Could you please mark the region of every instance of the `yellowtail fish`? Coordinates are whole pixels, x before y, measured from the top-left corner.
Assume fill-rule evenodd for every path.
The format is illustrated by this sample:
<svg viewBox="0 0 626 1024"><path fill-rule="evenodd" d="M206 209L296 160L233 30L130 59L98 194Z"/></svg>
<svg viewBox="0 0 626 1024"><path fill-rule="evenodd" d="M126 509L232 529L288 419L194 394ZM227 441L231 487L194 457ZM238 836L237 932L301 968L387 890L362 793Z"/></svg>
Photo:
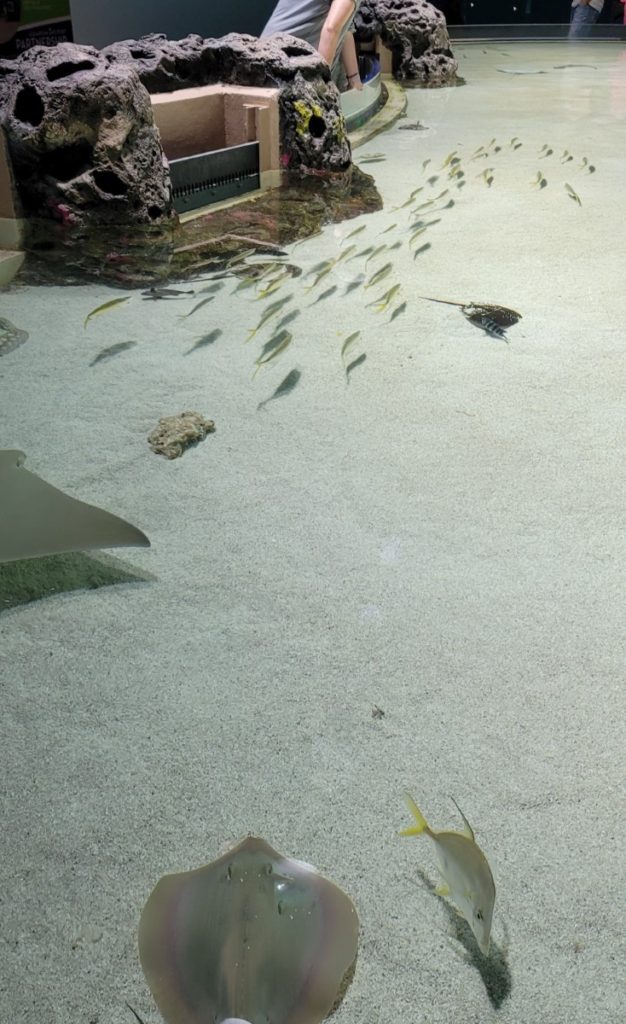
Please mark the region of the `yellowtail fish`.
<svg viewBox="0 0 626 1024"><path fill-rule="evenodd" d="M394 211L405 208L411 205L415 197L419 192L423 191L424 186L419 186L421 187L415 189L403 203L398 206L393 208Z"/></svg>
<svg viewBox="0 0 626 1024"><path fill-rule="evenodd" d="M364 286L364 290L375 285L388 276L392 269L392 264L389 262L375 272Z"/></svg>
<svg viewBox="0 0 626 1024"><path fill-rule="evenodd" d="M224 263L224 267L230 268L244 261L253 255L256 255L258 250L255 248L250 248L236 254L230 258Z"/></svg>
<svg viewBox="0 0 626 1024"><path fill-rule="evenodd" d="M358 330L348 336L345 340L342 347L341 352L341 358L345 365L345 356L354 345L360 336L361 332Z"/></svg>
<svg viewBox="0 0 626 1024"><path fill-rule="evenodd" d="M320 271L329 267L332 267L333 263L333 259L327 259L316 264L309 270L306 276L308 277L318 273Z"/></svg>
<svg viewBox="0 0 626 1024"><path fill-rule="evenodd" d="M492 921L496 893L494 880L486 857L476 842L472 828L455 801L455 805L465 823L462 831L437 831L432 829L411 797L406 793L406 802L417 824L399 833L404 836L418 836L425 833L433 841L442 876L446 884L437 889L438 895L449 895L469 925L483 955L488 956Z"/></svg>
<svg viewBox="0 0 626 1024"><path fill-rule="evenodd" d="M350 261L370 254L374 251L374 246L370 246L350 257Z"/></svg>
<svg viewBox="0 0 626 1024"><path fill-rule="evenodd" d="M393 286L385 293L372 302L367 304L369 306L374 305L376 308L376 312L381 312L385 310L395 295L396 295L402 286L398 283Z"/></svg>
<svg viewBox="0 0 626 1024"><path fill-rule="evenodd" d="M269 281L267 285L256 295L256 300L261 300L267 297L280 288L285 282L290 275L287 270L284 270Z"/></svg>
<svg viewBox="0 0 626 1024"><path fill-rule="evenodd" d="M547 186L547 181L540 171L539 171L535 180L530 183L535 186L539 186L540 189Z"/></svg>
<svg viewBox="0 0 626 1024"><path fill-rule="evenodd" d="M417 238L426 231L429 227L433 226L441 221L441 217L428 222L422 223L420 227L410 236L409 241L409 248L411 247L416 238Z"/></svg>
<svg viewBox="0 0 626 1024"><path fill-rule="evenodd" d="M366 265L370 260L375 258L378 255L387 249L387 243L382 243L381 245L373 249L371 253L366 261Z"/></svg>
<svg viewBox="0 0 626 1024"><path fill-rule="evenodd" d="M446 168L449 165L459 151L455 150L448 154L441 166L442 169Z"/></svg>
<svg viewBox="0 0 626 1024"><path fill-rule="evenodd" d="M570 184L565 183L565 188L569 196L580 206L582 206L581 200L579 196L572 187Z"/></svg>
<svg viewBox="0 0 626 1024"><path fill-rule="evenodd" d="M249 334L248 341L271 319L278 314L279 311L293 299L293 293L281 299L276 301L268 306L262 316L258 324L255 328L249 330Z"/></svg>
<svg viewBox="0 0 626 1024"><path fill-rule="evenodd" d="M340 263L343 259L348 258L351 254L355 252L356 248L357 248L355 244L352 244L343 250L341 252L333 261L333 265Z"/></svg>
<svg viewBox="0 0 626 1024"><path fill-rule="evenodd" d="M367 225L362 223L361 225L354 229L346 235L344 240L347 240L359 234L365 230Z"/></svg>
<svg viewBox="0 0 626 1024"><path fill-rule="evenodd" d="M398 224L394 222L394 223L390 225L382 231L377 234L382 235L383 235L396 228Z"/></svg>
<svg viewBox="0 0 626 1024"><path fill-rule="evenodd" d="M255 363L256 367L253 376L255 376L259 369L270 362L287 348L293 339L293 335L288 330L283 330L267 342Z"/></svg>
<svg viewBox="0 0 626 1024"><path fill-rule="evenodd" d="M126 296L124 297L116 298L108 301L92 310L86 317L84 321L84 329L86 329L89 322L95 317L128 301L132 296Z"/></svg>
<svg viewBox="0 0 626 1024"><path fill-rule="evenodd" d="M323 269L317 274L313 283L307 287L306 291L309 291L316 287L322 279L330 273L334 266L335 261L333 260Z"/></svg>
<svg viewBox="0 0 626 1024"><path fill-rule="evenodd" d="M413 201L413 196L411 195L401 204L392 208L394 212L398 210L403 209L411 205Z"/></svg>

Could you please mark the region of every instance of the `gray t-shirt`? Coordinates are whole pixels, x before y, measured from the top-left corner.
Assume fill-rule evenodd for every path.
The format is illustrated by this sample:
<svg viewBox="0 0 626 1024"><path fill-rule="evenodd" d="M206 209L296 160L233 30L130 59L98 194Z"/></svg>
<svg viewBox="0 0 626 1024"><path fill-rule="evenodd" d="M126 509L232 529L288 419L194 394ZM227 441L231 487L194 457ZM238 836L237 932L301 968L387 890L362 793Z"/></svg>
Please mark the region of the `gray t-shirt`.
<svg viewBox="0 0 626 1024"><path fill-rule="evenodd" d="M288 33L307 42L317 50L322 29L330 9L333 0L278 0L276 8L261 33L262 38L278 33ZM336 60L341 51L342 44L346 33L350 27L353 19L349 19L342 30L338 43ZM353 0L355 13L360 5L361 0Z"/></svg>

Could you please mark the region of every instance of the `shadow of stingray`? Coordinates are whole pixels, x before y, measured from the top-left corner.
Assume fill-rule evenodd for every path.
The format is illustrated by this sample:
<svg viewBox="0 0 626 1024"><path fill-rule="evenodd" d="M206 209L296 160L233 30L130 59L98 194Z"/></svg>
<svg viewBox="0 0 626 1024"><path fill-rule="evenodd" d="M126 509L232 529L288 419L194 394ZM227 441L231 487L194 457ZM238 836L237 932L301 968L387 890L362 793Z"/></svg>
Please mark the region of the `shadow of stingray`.
<svg viewBox="0 0 626 1024"><path fill-rule="evenodd" d="M138 570L128 563L107 554L87 555L81 551L26 559L0 564L0 614L8 609L58 594L79 590L96 589L117 584L154 581L156 577L150 573Z"/></svg>
<svg viewBox="0 0 626 1024"><path fill-rule="evenodd" d="M420 868L416 872L424 887L439 900L445 911L450 923L452 936L466 950L463 959L477 970L481 977L488 997L493 1007L497 1010L510 995L512 990L512 975L506 958L508 950L508 932L504 926L504 943L499 947L492 938L488 957L483 956L478 948L475 938L468 924L447 899L436 892L436 884Z"/></svg>

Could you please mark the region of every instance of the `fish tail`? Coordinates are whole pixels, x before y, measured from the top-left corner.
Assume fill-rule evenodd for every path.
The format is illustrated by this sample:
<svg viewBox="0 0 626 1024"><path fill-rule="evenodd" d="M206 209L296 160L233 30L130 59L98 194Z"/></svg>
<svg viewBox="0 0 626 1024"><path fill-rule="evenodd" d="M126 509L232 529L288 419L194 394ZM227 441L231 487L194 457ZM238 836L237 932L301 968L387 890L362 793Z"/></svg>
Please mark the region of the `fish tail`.
<svg viewBox="0 0 626 1024"><path fill-rule="evenodd" d="M430 834L431 830L426 820L415 802L409 794L405 792L405 798L408 806L415 819L416 824L409 828L401 831L399 835L406 836L417 836L425 833Z"/></svg>

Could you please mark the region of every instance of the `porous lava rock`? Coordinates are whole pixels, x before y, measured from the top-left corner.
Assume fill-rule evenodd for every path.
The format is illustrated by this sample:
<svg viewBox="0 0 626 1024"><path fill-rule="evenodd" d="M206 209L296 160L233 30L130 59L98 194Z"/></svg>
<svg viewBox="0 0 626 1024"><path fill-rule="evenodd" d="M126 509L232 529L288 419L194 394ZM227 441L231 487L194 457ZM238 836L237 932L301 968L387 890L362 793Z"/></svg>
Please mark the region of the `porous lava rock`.
<svg viewBox="0 0 626 1024"><path fill-rule="evenodd" d="M445 85L454 80L459 65L452 53L445 17L439 10L425 0L363 0L354 21L357 39L369 40L378 35L393 54L393 69L395 77L402 79L412 79L424 84L435 86Z"/></svg>
<svg viewBox="0 0 626 1024"><path fill-rule="evenodd" d="M215 424L213 420L207 419L197 412L185 411L178 415L160 418L156 427L148 437L148 442L152 451L156 454L160 454L171 460L180 457L187 448L206 438L207 434L215 431Z"/></svg>
<svg viewBox="0 0 626 1024"><path fill-rule="evenodd" d="M138 39L114 43L101 52L111 65L135 69L150 94L219 83L279 89L280 131L283 167L300 172L344 172L350 166L351 154L340 104L340 94L331 80L328 66L315 49L305 42L285 33L261 39L254 36L232 33L217 39L203 39L196 34L177 41L168 40L163 34L149 34Z"/></svg>
<svg viewBox="0 0 626 1024"><path fill-rule="evenodd" d="M6 133L13 169L25 215L52 218L65 226L154 223L171 216L172 208L169 173L154 120L149 95L131 66L112 66L96 48L65 43L52 47L33 47L9 64L5 74L0 73L0 124Z"/></svg>

